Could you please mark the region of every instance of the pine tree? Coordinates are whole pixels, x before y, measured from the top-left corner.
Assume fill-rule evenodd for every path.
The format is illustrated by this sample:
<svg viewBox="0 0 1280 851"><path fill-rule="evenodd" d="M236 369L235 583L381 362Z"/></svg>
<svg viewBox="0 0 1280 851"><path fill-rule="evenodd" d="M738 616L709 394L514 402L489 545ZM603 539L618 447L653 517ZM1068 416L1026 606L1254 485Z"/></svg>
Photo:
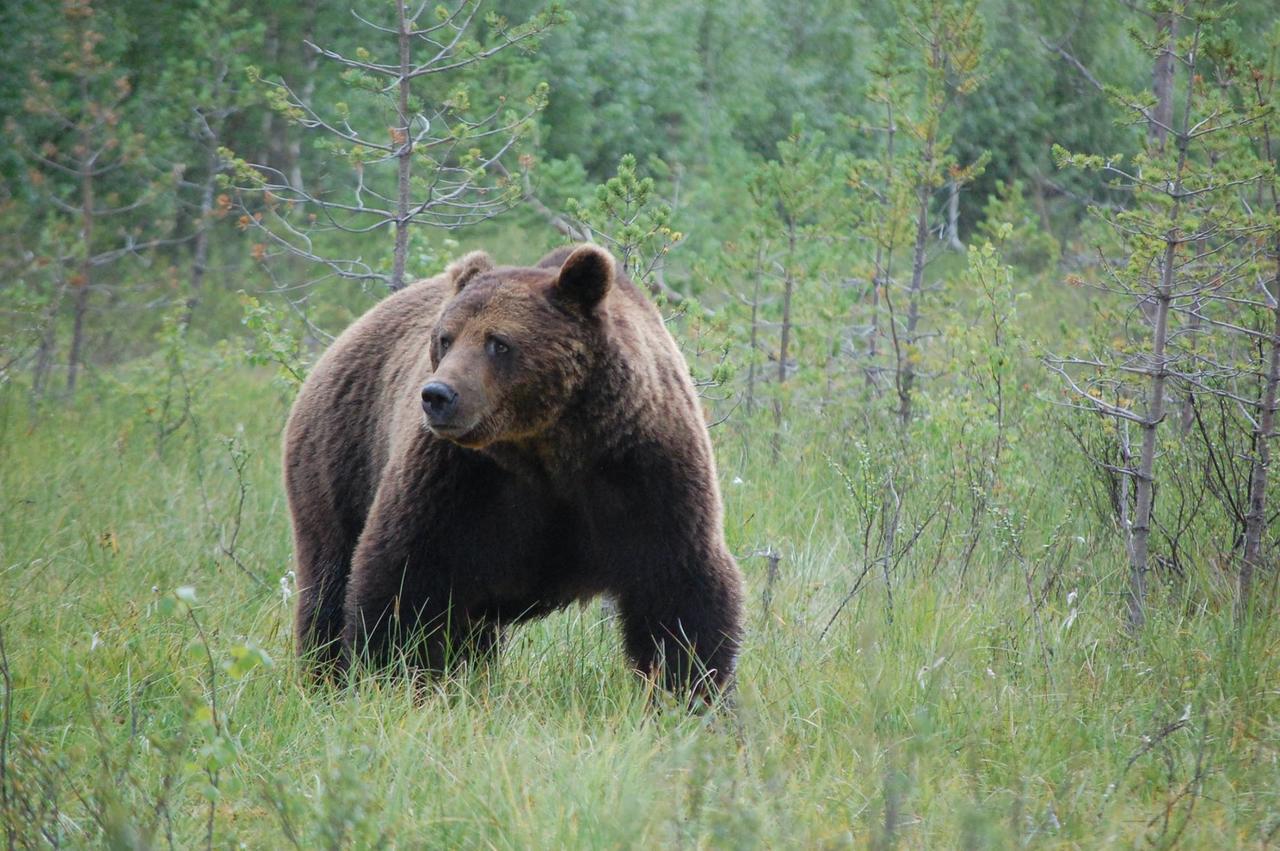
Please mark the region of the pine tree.
<svg viewBox="0 0 1280 851"><path fill-rule="evenodd" d="M879 341L887 337L898 420L905 426L912 421L924 329L922 323L929 289L926 280L933 216L940 189L946 184L956 191L980 173L985 160L962 166L954 157L949 127L958 98L973 91L981 80L979 68L985 26L975 3L950 0L914 0L898 5L900 27L883 38L871 68L872 80L867 96L881 114L860 125L884 139L877 156L855 160L849 165L849 182L857 196L853 234L870 243L874 253L866 372L873 385L882 371L874 363L880 353ZM910 275L905 281L893 272L897 258L909 246Z"/></svg>
<svg viewBox="0 0 1280 851"><path fill-rule="evenodd" d="M107 284L100 271L107 265L170 240L157 236L144 238L136 214L155 201L160 189L155 175L144 168L144 134L130 123L127 108L133 93L129 75L110 56L121 48L119 36L110 39L112 21L104 20L92 0L62 0L53 32L60 45L57 57L46 72L31 70L24 106L30 120L21 127L14 121L9 128L32 167L31 178L63 229L74 229L54 239L60 246L56 260L59 289L71 292L72 326L67 358L66 389L69 396L75 391L85 354L85 343L91 298ZM42 391L56 341L56 326L48 326L37 361L34 387Z"/></svg>
<svg viewBox="0 0 1280 851"><path fill-rule="evenodd" d="M381 22L354 10L355 19L382 43L373 48L359 47L349 54L308 42L308 48L339 69L352 99L321 106L284 81L261 79L273 108L295 125L324 134L322 144L342 179L313 177L305 187L273 166L235 158L235 175L245 207L240 223L265 239L256 254L265 259L268 244L279 252L323 264L340 277L383 282L393 292L408 283L411 229L421 226L448 230L475 224L503 212L520 197L519 188L501 164L532 130L531 118L546 105L546 84L538 85L523 102L487 91L474 77L479 66L491 66L500 52L533 48L544 32L562 20L563 14L556 4L518 25L492 12L481 17L481 0L463 0L431 9L395 0L392 20ZM392 232L390 268L359 258L335 259L316 243L327 234L360 235L388 230Z"/></svg>
<svg viewBox="0 0 1280 851"><path fill-rule="evenodd" d="M1089 355L1052 357L1047 362L1064 380L1076 407L1110 420L1119 462L1107 466L1118 479L1117 507L1129 565L1128 622L1136 630L1146 621L1147 579L1152 563L1152 533L1156 523L1155 496L1167 476L1159 464L1166 424L1176 399L1198 394L1227 398L1264 411L1268 405L1238 386L1243 375L1264 373L1261 363L1242 363L1236 353L1239 335L1258 335L1240 313L1252 309L1252 245L1260 223L1241 198L1243 190L1256 186L1265 169L1247 143L1251 128L1266 111L1244 103L1228 89L1206 81L1214 63L1206 56L1218 16L1209 2L1153 6L1154 37L1141 43L1155 55L1173 57L1168 87L1177 101L1169 110L1142 94L1109 87L1113 101L1139 125L1148 127L1145 150L1127 163L1122 156L1083 155L1056 150L1060 166L1098 171L1132 196L1132 203L1123 209L1096 209L1117 236L1123 255L1106 258L1105 276L1095 284L1128 308L1135 304L1142 321L1111 328L1112 343ZM1267 444L1260 431L1254 443ZM1136 449L1130 434L1139 431Z"/></svg>

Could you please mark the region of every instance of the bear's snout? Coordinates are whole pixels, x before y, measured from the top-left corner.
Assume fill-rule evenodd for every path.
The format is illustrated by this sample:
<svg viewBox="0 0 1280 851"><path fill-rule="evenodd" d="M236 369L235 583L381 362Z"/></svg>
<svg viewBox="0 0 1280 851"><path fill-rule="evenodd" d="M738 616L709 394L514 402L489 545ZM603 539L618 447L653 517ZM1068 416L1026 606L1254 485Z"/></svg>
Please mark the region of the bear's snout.
<svg viewBox="0 0 1280 851"><path fill-rule="evenodd" d="M429 423L433 427L442 427L447 428L453 424L453 420L458 410L458 393L449 385L440 381L432 381L425 385L421 392L423 408Z"/></svg>

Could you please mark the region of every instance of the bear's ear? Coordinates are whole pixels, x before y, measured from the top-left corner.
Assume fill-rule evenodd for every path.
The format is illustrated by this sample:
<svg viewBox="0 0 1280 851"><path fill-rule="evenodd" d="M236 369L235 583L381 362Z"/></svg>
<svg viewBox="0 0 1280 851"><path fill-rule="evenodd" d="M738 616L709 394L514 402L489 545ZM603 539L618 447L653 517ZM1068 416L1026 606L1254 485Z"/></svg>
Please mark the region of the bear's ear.
<svg viewBox="0 0 1280 851"><path fill-rule="evenodd" d="M554 288L555 296L588 312L603 300L613 282L615 271L615 261L609 252L596 245L584 244L573 251L564 261L560 268L558 279Z"/></svg>
<svg viewBox="0 0 1280 851"><path fill-rule="evenodd" d="M472 278L478 274L492 270L495 266L489 255L483 251L473 251L448 266L446 272L454 283L455 293L460 292Z"/></svg>

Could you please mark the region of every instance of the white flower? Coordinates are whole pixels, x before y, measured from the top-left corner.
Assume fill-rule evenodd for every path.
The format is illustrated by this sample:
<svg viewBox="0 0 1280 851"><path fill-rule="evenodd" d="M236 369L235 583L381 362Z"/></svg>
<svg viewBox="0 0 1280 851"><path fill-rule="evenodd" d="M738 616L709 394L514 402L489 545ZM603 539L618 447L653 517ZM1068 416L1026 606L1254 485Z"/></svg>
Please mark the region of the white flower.
<svg viewBox="0 0 1280 851"><path fill-rule="evenodd" d="M927 674L941 666L946 660L946 656L939 656L932 664L928 664L922 667L917 673L917 682L923 690L926 686L925 678Z"/></svg>
<svg viewBox="0 0 1280 851"><path fill-rule="evenodd" d="M294 586L296 575L294 570L289 570L279 578L279 582L282 598L282 604L287 605L294 592Z"/></svg>
<svg viewBox="0 0 1280 851"><path fill-rule="evenodd" d="M1068 614L1061 626L1060 631L1063 634L1070 629L1078 615L1078 609L1075 605L1078 595L1077 590L1073 590L1067 594L1067 603L1070 608Z"/></svg>

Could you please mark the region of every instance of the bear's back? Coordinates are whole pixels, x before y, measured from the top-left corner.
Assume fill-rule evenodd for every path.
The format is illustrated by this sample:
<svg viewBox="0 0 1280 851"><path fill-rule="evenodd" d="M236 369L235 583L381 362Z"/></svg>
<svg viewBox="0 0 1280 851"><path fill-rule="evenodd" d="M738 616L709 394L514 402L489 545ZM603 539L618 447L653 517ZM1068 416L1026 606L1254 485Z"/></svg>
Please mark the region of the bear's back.
<svg viewBox="0 0 1280 851"><path fill-rule="evenodd" d="M444 275L419 281L381 301L352 324L330 345L307 377L295 401L284 435L285 474L290 489L319 489L347 510L347 521L359 528L376 492L377 482L397 435L419 427L411 390L420 385L418 373L429 370L426 344L440 307L452 289Z"/></svg>

